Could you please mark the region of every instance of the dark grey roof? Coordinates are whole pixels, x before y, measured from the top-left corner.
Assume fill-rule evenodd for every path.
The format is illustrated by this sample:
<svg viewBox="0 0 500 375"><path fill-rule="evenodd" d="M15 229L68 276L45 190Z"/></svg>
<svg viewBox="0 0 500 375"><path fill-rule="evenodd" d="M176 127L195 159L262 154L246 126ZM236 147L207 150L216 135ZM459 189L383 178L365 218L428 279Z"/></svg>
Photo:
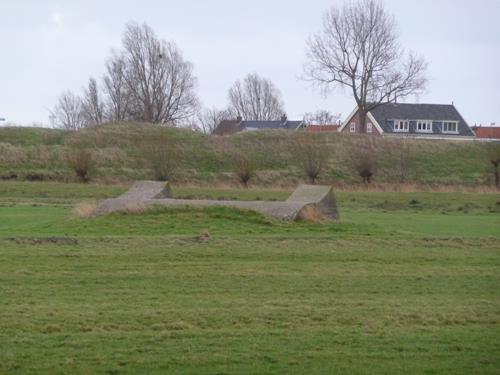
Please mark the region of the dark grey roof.
<svg viewBox="0 0 500 375"><path fill-rule="evenodd" d="M216 128L214 129L213 134L218 135L224 135L233 134L235 133L243 130L243 128L241 125L241 121L239 120L222 120Z"/></svg>
<svg viewBox="0 0 500 375"><path fill-rule="evenodd" d="M278 121L243 121L241 125L245 128L266 129L277 129L294 130L302 124L302 121L291 121L287 120L286 122Z"/></svg>
<svg viewBox="0 0 500 375"><path fill-rule="evenodd" d="M281 121L240 121L240 119L235 120L225 120L221 121L212 134L220 135L224 135L231 134L242 131L246 129L273 129L296 130L304 121L292 121L286 120L285 122Z"/></svg>
<svg viewBox="0 0 500 375"><path fill-rule="evenodd" d="M410 129L408 133L415 134L415 125L411 120L432 120L437 123L444 121L457 121L459 133L454 135L467 136L474 136L473 132L469 126L454 106L455 105L428 104L392 103L386 103L376 108L370 112L378 123L386 133L393 133L393 120L410 120ZM437 134L445 136L451 134L443 134L438 123L437 126L433 126L433 134Z"/></svg>

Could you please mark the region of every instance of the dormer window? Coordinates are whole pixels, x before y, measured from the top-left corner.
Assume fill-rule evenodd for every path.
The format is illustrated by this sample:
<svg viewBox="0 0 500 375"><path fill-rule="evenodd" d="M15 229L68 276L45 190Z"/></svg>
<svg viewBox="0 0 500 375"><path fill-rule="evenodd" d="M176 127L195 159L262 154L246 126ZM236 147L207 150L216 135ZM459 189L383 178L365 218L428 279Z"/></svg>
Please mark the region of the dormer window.
<svg viewBox="0 0 500 375"><path fill-rule="evenodd" d="M409 121L407 120L395 120L394 122L394 126L393 128L394 132L408 132L409 130Z"/></svg>
<svg viewBox="0 0 500 375"><path fill-rule="evenodd" d="M432 127L432 121L430 120L418 120L416 124L416 131L422 133L431 133L433 132Z"/></svg>
<svg viewBox="0 0 500 375"><path fill-rule="evenodd" d="M454 121L444 121L443 123L442 132L445 133L457 134L458 132L458 122Z"/></svg>

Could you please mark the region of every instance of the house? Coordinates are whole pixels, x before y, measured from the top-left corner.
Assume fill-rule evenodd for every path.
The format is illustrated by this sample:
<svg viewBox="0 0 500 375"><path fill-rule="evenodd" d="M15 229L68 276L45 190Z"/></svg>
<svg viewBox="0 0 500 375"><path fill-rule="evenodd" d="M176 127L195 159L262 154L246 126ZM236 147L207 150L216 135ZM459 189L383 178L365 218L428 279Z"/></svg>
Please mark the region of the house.
<svg viewBox="0 0 500 375"><path fill-rule="evenodd" d="M481 139L500 140L500 126L495 125L493 122L490 126L486 126L478 125L473 126L472 129L476 135L477 138Z"/></svg>
<svg viewBox="0 0 500 375"><path fill-rule="evenodd" d="M338 132L340 125L336 124L320 125L313 124L309 124L308 126L307 124L306 130L309 132L329 132L327 131L334 132Z"/></svg>
<svg viewBox="0 0 500 375"><path fill-rule="evenodd" d="M370 134L389 136L404 136L420 138L474 139L475 134L457 110L454 105L430 104L390 103L385 103L368 112L366 122L366 132ZM361 131L357 107L343 123L338 132L351 133L360 133Z"/></svg>
<svg viewBox="0 0 500 375"><path fill-rule="evenodd" d="M268 129L277 130L289 130L293 131L302 129L307 125L302 121L294 121L288 120L286 116L282 116L281 120L273 121L269 121L243 120L242 117L238 117L234 120L222 120L212 133L216 135L226 135L244 131L252 131Z"/></svg>

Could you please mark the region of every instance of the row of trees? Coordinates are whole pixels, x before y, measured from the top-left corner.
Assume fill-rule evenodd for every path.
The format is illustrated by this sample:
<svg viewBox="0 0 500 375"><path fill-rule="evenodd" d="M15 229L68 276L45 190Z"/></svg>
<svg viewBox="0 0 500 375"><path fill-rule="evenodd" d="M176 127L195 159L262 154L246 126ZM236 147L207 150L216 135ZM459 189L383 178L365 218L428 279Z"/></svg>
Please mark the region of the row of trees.
<svg viewBox="0 0 500 375"><path fill-rule="evenodd" d="M51 113L51 118L54 125L69 129L77 129L109 122L138 121L158 124L181 125L197 122L196 127L209 134L221 120L240 116L247 119L264 120L279 120L285 111L281 93L271 81L256 74L250 74L241 81L237 80L228 92L229 103L226 109L200 109L200 102L196 94L197 80L193 73L193 65L185 59L175 43L159 39L147 24L128 23L122 41L122 49L113 53L106 63L106 72L100 83L92 76L81 95L68 91L63 92Z"/></svg>
<svg viewBox="0 0 500 375"><path fill-rule="evenodd" d="M228 106L224 109L213 108L200 110L201 106L196 92L197 80L193 73L193 65L183 57L182 53L175 43L159 39L147 24L128 23L125 29L121 50L114 52L106 63L106 72L100 83L91 77L81 97L68 91L63 93L51 114L54 124L66 128L76 129L109 121L137 121L176 125L196 122L198 128L209 134L221 120L238 116L253 120L279 120L285 112L281 92L271 81L256 74L250 74L243 79L235 82L228 92ZM423 93L427 82L426 73L427 63L423 58L411 53L406 54L398 41L397 24L394 17L386 12L380 0L359 0L332 8L324 14L322 31L310 37L307 43L307 61L304 67L304 78L321 87L327 93L336 88L347 88L351 93L359 109L361 128L365 130L366 114L383 103ZM334 122L337 118L326 111L315 114L305 114L305 118L321 124Z"/></svg>

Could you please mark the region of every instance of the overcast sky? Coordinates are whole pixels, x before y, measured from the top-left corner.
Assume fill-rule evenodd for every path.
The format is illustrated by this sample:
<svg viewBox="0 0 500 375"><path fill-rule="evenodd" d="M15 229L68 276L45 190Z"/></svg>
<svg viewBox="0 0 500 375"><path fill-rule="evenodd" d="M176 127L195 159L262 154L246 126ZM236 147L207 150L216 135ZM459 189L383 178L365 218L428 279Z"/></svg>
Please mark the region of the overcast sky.
<svg viewBox="0 0 500 375"><path fill-rule="evenodd" d="M0 116L13 123L28 124L35 122L48 123L48 108L52 108L59 94L67 88L79 92L90 76L102 77L105 62L112 48L119 48L125 23L129 21L147 22L161 38L175 41L194 66L194 71L199 81L199 96L205 106L226 106L227 91L233 82L251 72L270 78L282 92L289 118L301 118L303 113L323 108L346 117L355 105L348 92L336 91L325 98L300 78L305 57L305 41L310 34L320 30L322 15L326 9L341 2L333 0L139 0L62 0L56 1L34 0L0 0ZM500 0L385 0L386 9L397 17L402 45L425 56L430 64L428 93L417 100L423 103L454 103L469 124L500 122Z"/></svg>

